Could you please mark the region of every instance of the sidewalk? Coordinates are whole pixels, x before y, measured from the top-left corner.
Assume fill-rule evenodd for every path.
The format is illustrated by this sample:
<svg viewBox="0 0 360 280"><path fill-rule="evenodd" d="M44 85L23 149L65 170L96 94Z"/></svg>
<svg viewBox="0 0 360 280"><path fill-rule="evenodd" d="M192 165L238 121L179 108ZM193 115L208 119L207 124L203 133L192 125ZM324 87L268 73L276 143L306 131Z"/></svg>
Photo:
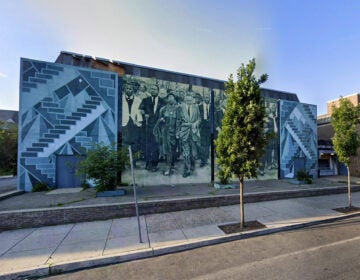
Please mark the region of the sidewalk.
<svg viewBox="0 0 360 280"><path fill-rule="evenodd" d="M106 204L117 203L130 203L134 202L133 190L132 187L122 187L127 190L127 195L118 197L95 197L95 189L89 189L82 191L82 189L60 189L50 192L44 192L26 193L2 200L0 204L0 211L6 211L30 209L50 208L60 206L82 206ZM138 202L143 202L176 199L220 196L233 195L239 195L239 189L215 189L209 184L189 184L183 185L179 184L175 186L171 185L159 185L137 187ZM304 185L296 185L289 183L287 179L279 180L257 180L245 181L244 194L250 194L276 192L286 192L300 190L314 190L328 188L346 188L347 177L343 176L334 176L332 177L323 177L314 180L314 184ZM360 178L352 177L352 185L360 185Z"/></svg>
<svg viewBox="0 0 360 280"><path fill-rule="evenodd" d="M139 242L138 228L136 217L81 223L0 232L0 278L8 279L23 278L31 276L38 276L107 264L148 257L245 238L312 225L330 219L339 219L360 214L344 215L331 209L347 206L347 194L332 195L252 203L245 204L245 220L257 220L266 225L266 229L246 233L226 235L219 229L218 225L239 221L239 206L235 205L174 212L144 215L140 217L143 243ZM353 205L360 208L360 192L352 193Z"/></svg>

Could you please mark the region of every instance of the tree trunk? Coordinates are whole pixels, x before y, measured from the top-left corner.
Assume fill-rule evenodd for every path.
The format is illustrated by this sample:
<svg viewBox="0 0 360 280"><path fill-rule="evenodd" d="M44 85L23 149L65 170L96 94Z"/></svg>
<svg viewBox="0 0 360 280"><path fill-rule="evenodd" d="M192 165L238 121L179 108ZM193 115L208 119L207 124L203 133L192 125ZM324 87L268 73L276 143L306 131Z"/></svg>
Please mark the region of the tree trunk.
<svg viewBox="0 0 360 280"><path fill-rule="evenodd" d="M240 190L240 228L243 229L244 227L244 211L243 194L243 178L239 178L240 186L239 184Z"/></svg>
<svg viewBox="0 0 360 280"><path fill-rule="evenodd" d="M351 206L351 191L350 176L350 171L348 166L347 165L348 177L348 207L350 210Z"/></svg>

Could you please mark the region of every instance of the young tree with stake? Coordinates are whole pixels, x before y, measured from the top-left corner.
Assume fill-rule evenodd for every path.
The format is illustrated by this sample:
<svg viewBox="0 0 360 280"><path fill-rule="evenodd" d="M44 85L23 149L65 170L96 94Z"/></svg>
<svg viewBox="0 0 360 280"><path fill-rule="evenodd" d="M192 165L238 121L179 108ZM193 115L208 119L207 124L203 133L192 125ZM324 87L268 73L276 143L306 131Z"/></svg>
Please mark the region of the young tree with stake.
<svg viewBox="0 0 360 280"><path fill-rule="evenodd" d="M235 82L231 73L228 81L225 85L225 93L228 97L224 117L222 120L222 125L221 130L215 142L216 146L217 160L224 176L229 178L231 175L235 175L239 179L240 191L240 227L244 228L244 206L243 202L244 182L244 178L252 178L257 177L257 172L260 165L260 159L268 142L269 135L265 135L264 130L266 115L264 103L261 96L260 85L268 79L268 74L262 74L258 80L254 73L256 64L255 59L251 59L247 65L242 64L237 71L237 79Z"/></svg>
<svg viewBox="0 0 360 280"><path fill-rule="evenodd" d="M339 103L339 107L332 106L331 123L334 129L335 133L334 137L332 138L334 149L338 156L339 160L345 164L347 168L348 178L348 208L351 209L351 195L350 176L350 172L349 167L351 160L351 156L357 156L357 150L360 146L360 139L358 134L356 130L356 127L359 122L359 108L351 103L348 99L340 98Z"/></svg>

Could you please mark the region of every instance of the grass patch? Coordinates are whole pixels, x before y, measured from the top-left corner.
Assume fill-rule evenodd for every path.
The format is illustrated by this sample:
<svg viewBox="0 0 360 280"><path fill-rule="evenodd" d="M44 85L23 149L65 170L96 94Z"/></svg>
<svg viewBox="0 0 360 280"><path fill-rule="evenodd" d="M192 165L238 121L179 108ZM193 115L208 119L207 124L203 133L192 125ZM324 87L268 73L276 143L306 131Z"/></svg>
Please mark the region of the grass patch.
<svg viewBox="0 0 360 280"><path fill-rule="evenodd" d="M82 198L80 199L67 202L60 202L55 205L57 206L53 205L50 205L50 207L55 207L53 206L58 207L60 207L65 205L74 203L84 201L85 199L86 198Z"/></svg>

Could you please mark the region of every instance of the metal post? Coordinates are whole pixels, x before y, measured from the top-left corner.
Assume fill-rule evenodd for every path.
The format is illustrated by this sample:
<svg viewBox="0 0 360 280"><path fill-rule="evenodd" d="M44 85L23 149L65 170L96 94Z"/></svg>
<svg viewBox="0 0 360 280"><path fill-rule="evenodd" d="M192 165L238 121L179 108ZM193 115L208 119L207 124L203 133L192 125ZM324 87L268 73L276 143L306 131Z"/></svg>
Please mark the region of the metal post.
<svg viewBox="0 0 360 280"><path fill-rule="evenodd" d="M139 239L140 243L143 243L141 233L140 221L139 216L138 206L136 190L135 179L134 173L133 160L131 146L129 146L129 152L131 168L132 179L134 195L135 204L137 219L138 223Z"/></svg>

